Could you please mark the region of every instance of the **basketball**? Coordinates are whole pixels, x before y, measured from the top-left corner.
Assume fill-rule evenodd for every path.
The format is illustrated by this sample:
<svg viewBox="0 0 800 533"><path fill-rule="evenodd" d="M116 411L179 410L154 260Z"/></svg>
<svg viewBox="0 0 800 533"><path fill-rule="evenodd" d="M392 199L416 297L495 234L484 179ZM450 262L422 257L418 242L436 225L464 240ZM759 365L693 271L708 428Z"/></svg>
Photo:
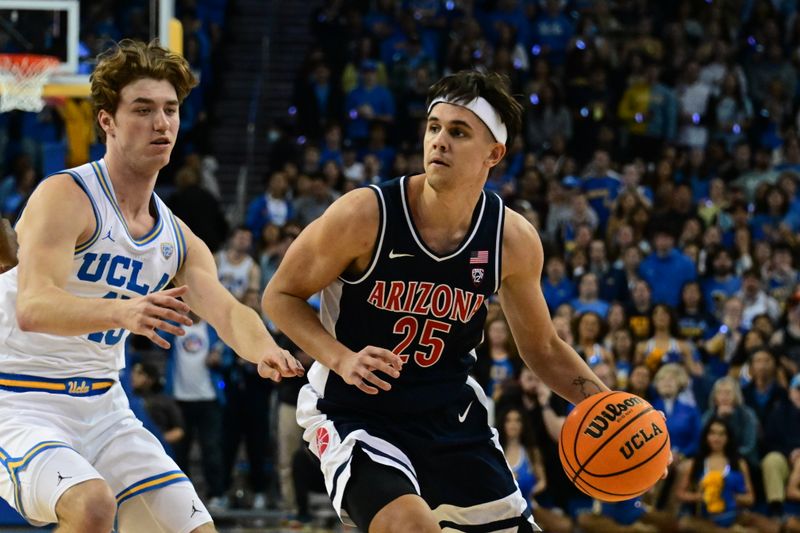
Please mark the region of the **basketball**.
<svg viewBox="0 0 800 533"><path fill-rule="evenodd" d="M631 499L644 493L658 481L668 464L670 449L670 441L665 421L662 415L643 399L627 392L613 391L591 396L578 404L566 418L560 434L559 453L562 465L569 479L584 493L599 500L613 502Z"/></svg>

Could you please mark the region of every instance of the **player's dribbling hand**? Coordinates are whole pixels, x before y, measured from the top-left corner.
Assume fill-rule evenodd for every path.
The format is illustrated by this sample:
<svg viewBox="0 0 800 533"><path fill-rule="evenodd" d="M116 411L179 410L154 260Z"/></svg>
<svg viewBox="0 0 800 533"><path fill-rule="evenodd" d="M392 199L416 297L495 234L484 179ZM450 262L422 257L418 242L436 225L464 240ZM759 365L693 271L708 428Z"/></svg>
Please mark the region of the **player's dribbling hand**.
<svg viewBox="0 0 800 533"><path fill-rule="evenodd" d="M183 336L185 332L181 327L170 322L190 326L194 323L186 314L190 311L189 306L178 298L187 292L188 287L186 285L127 300L119 300L122 311L119 322L123 328L133 333L144 336L160 347L166 349L170 348L170 343L156 333L159 330L179 336Z"/></svg>
<svg viewBox="0 0 800 533"><path fill-rule="evenodd" d="M403 362L400 357L389 350L372 346L367 346L357 353L343 357L334 371L341 376L345 382L358 388L365 393L373 395L379 393L379 389L386 391L391 390L391 385L377 376L374 372L379 371L393 378L399 377Z"/></svg>
<svg viewBox="0 0 800 533"><path fill-rule="evenodd" d="M281 381L283 377L301 377L306 373L301 363L286 350L278 348L269 350L258 363L257 368L259 374L262 378L269 379L277 383Z"/></svg>

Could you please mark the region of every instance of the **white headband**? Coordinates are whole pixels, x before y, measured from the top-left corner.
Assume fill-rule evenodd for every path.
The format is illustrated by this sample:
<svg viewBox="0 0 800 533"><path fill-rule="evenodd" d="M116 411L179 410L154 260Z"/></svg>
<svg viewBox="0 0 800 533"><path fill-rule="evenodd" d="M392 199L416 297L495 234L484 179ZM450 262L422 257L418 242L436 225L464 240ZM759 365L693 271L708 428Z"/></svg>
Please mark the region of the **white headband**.
<svg viewBox="0 0 800 533"><path fill-rule="evenodd" d="M484 98L480 96L470 102L466 103L457 102L450 100L446 97L438 97L433 100L428 108L428 115L435 105L442 102L467 108L473 112L488 128L498 143L505 144L508 136L506 126L504 125L500 116L492 105Z"/></svg>

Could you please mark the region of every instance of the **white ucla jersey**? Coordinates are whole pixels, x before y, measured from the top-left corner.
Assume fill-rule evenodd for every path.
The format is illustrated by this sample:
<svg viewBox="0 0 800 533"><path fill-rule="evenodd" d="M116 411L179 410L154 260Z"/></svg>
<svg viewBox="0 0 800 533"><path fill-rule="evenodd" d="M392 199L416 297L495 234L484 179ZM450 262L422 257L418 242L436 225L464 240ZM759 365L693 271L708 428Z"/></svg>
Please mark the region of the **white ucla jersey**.
<svg viewBox="0 0 800 533"><path fill-rule="evenodd" d="M131 236L118 204L105 163L103 159L62 172L70 175L90 198L97 227L89 239L76 245L71 273L64 289L77 296L89 298L133 298L161 290L170 282L184 262L186 255L185 238L176 218L157 195L153 193L152 202L157 212L157 219L153 229L137 240ZM18 284L18 268L0 275L0 372L57 378L64 378L73 376L117 379L119 370L124 367L124 347L129 331L121 329L97 332L72 337L21 331L17 324L16 307Z"/></svg>

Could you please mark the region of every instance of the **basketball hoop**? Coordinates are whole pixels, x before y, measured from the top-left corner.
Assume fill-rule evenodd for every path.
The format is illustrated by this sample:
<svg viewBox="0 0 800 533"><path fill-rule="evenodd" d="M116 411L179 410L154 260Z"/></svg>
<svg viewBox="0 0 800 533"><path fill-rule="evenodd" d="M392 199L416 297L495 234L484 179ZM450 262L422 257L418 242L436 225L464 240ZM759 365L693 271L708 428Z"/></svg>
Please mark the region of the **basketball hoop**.
<svg viewBox="0 0 800 533"><path fill-rule="evenodd" d="M57 57L33 54L0 54L0 90L2 94L0 98L0 113L16 109L25 111L38 112L45 106L42 97L42 91L50 76L60 63Z"/></svg>

